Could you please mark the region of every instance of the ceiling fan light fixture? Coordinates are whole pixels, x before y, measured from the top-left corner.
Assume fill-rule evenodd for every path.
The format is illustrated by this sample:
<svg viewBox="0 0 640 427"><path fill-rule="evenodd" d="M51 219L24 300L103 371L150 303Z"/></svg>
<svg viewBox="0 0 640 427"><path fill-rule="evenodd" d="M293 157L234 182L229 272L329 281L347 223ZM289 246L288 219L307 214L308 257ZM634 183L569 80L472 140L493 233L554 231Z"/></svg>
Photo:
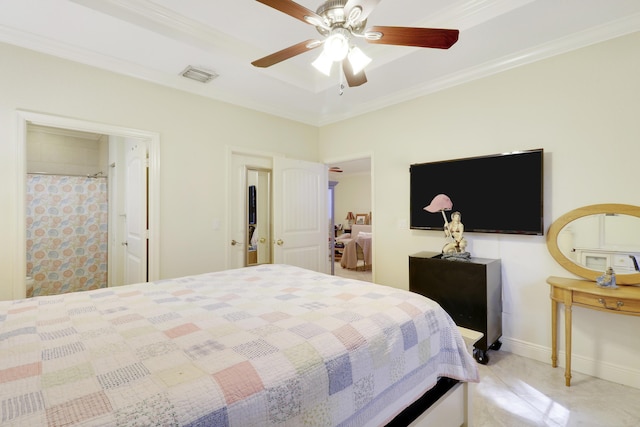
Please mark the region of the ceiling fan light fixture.
<svg viewBox="0 0 640 427"><path fill-rule="evenodd" d="M311 63L315 68L326 76L330 76L332 66L334 62L326 53L323 49L323 51L316 60Z"/></svg>
<svg viewBox="0 0 640 427"><path fill-rule="evenodd" d="M364 69L372 60L352 43L352 39L363 39L367 42L375 44L405 46L427 48L448 49L458 41L459 30L452 29L388 26L366 27L369 16L381 0L324 0L315 13L293 0L257 0L262 3L285 14L314 26L322 36L322 40L309 40L293 45L252 62L253 66L265 68L301 54L324 44L322 52L312 63L315 69L330 77L333 62L340 62L341 74L340 95L344 86L343 80L351 87L356 87L368 82Z"/></svg>
<svg viewBox="0 0 640 427"><path fill-rule="evenodd" d="M308 23L314 26L322 28L326 30L329 30L330 28L325 22L318 18L314 16L310 16L304 15L304 20Z"/></svg>
<svg viewBox="0 0 640 427"><path fill-rule="evenodd" d="M332 60L336 62L341 61L346 57L349 51L349 46L348 31L344 29L340 28L334 30L330 36L325 40L324 45L324 51Z"/></svg>
<svg viewBox="0 0 640 427"><path fill-rule="evenodd" d="M348 55L348 59L351 65L354 75L359 73L373 60L365 54L361 49L357 47L353 47L350 51Z"/></svg>
<svg viewBox="0 0 640 427"><path fill-rule="evenodd" d="M351 25L357 22L362 14L362 8L359 6L354 6L349 13L347 20L348 25Z"/></svg>
<svg viewBox="0 0 640 427"><path fill-rule="evenodd" d="M383 34L382 32L376 31L368 31L364 33L364 35L365 39L370 40L379 40L382 38Z"/></svg>

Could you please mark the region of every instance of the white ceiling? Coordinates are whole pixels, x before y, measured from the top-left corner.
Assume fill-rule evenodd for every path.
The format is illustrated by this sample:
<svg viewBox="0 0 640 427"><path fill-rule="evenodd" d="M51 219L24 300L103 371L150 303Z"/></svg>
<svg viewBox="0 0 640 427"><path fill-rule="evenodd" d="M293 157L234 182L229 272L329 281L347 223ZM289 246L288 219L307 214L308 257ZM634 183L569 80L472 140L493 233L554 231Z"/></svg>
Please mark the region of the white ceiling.
<svg viewBox="0 0 640 427"><path fill-rule="evenodd" d="M193 93L317 126L327 124L571 50L640 30L640 0L383 0L369 16L367 25L409 26L460 29L459 41L448 50L365 44L358 45L374 60L366 69L368 82L360 87L347 88L339 95L340 78L335 68L332 77L325 77L310 66L320 50L308 52L265 69L252 67L251 61L308 39L320 38L315 28L254 0L0 0L0 41L20 46ZM206 84L185 79L179 75L189 64L216 72L220 76ZM298 0L299 4L315 11L322 1Z"/></svg>

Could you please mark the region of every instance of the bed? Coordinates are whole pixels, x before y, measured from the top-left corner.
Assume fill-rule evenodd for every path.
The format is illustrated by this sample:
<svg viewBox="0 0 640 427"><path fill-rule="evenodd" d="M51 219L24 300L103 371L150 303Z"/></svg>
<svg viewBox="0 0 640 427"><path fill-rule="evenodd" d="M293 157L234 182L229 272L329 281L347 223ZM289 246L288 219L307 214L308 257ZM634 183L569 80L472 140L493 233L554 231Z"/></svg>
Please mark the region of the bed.
<svg viewBox="0 0 640 427"><path fill-rule="evenodd" d="M457 387L478 381L478 369L452 319L434 302L419 295L390 287L341 278L286 265L265 265L78 293L0 302L0 425L174 426L377 426L392 423L413 402L449 377L451 395ZM458 398L468 405L468 396L460 393Z"/></svg>

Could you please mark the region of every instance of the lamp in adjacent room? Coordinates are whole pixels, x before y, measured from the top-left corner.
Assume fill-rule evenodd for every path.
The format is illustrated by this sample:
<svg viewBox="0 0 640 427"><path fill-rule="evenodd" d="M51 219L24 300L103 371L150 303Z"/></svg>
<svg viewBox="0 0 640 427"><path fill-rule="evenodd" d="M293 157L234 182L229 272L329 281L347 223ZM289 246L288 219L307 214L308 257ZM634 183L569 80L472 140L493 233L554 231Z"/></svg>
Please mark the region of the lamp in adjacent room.
<svg viewBox="0 0 640 427"><path fill-rule="evenodd" d="M348 212L348 213L345 219L348 221L349 228L351 228L352 225L354 220L355 220L355 216L354 216L353 212Z"/></svg>

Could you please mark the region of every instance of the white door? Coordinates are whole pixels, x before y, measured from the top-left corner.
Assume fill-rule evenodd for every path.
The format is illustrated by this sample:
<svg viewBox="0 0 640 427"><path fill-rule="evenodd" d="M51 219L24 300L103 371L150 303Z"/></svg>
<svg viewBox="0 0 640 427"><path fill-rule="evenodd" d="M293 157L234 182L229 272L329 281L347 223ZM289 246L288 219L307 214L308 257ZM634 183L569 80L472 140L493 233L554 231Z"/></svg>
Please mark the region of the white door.
<svg viewBox="0 0 640 427"><path fill-rule="evenodd" d="M147 145L145 141L132 139L127 139L125 146L126 181L125 196L125 240L124 244L126 248L125 253L124 284L138 283L147 281L147 178Z"/></svg>
<svg viewBox="0 0 640 427"><path fill-rule="evenodd" d="M328 272L328 219L327 202L328 184L327 167L322 164L298 160L282 158L274 158L273 179L274 231L273 235L275 242L273 250L274 262L277 263L293 265L324 273Z"/></svg>
<svg viewBox="0 0 640 427"><path fill-rule="evenodd" d="M271 158L238 154L234 153L231 157L229 195L228 194L229 206L229 217L228 268L239 268L246 266L247 236L247 168L255 168L269 170L273 167ZM271 195L267 195L264 197L271 197Z"/></svg>

